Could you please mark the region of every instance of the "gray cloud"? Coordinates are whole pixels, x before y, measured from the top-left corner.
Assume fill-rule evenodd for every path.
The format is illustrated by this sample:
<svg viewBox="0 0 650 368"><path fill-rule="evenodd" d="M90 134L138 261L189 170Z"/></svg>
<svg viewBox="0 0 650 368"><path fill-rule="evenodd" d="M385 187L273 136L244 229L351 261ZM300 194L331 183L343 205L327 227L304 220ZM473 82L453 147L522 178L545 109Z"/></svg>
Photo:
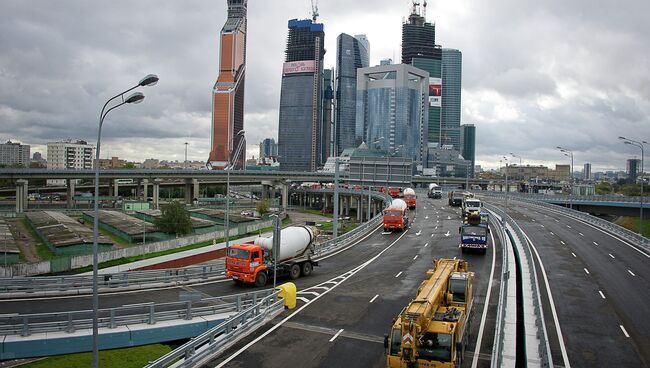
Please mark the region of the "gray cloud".
<svg viewBox="0 0 650 368"><path fill-rule="evenodd" d="M154 0L97 2L78 1L6 0L0 2L0 139L16 139L41 148L48 141L72 137L95 140L99 111L105 100L153 71L162 77L158 86L142 89L146 96L144 103L115 110L109 115L103 132L105 152L138 161L146 158L183 159L184 142L190 142L189 158L205 160L210 146L210 92L218 74L219 32L226 16L225 0L207 3L200 0L158 2ZM567 161L554 147L562 144L575 150L576 167L589 160L595 168L623 168L624 160L637 154L616 140L618 134L650 139L650 45L647 41L649 2L640 0L629 1L623 6L618 1L537 1L503 0L496 2L469 0L463 3L429 2L427 17L436 23L437 44L463 51L463 122L477 124L477 156L483 166L497 166L499 156L515 151L531 163L550 164ZM245 124L249 146L248 155L257 154L255 144L266 137L276 137L281 73L288 19L310 17L309 1L251 0L249 4ZM320 20L326 25L326 68L334 65L337 35L342 32L351 34L366 33L371 43L371 64L388 56L400 60L401 23L408 13L410 1L379 0L371 3L334 0L320 3Z"/></svg>

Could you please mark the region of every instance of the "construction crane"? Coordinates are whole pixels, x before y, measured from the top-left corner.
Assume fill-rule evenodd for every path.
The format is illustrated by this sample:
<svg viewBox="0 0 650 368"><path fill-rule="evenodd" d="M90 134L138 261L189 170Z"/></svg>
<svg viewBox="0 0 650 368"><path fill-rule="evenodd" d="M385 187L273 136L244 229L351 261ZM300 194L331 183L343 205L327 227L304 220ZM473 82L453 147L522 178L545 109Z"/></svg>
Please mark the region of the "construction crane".
<svg viewBox="0 0 650 368"><path fill-rule="evenodd" d="M311 0L312 15L312 19L314 23L316 22L318 15L319 17L318 8L318 0Z"/></svg>

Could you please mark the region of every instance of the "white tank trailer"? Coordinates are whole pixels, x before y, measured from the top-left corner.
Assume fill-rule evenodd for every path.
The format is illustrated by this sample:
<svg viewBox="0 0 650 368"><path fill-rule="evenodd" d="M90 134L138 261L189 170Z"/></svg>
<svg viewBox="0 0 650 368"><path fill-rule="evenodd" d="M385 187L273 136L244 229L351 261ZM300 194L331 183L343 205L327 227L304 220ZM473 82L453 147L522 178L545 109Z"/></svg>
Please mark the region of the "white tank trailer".
<svg viewBox="0 0 650 368"><path fill-rule="evenodd" d="M391 203L390 208L403 210L407 209L407 205L405 201L401 199L394 199Z"/></svg>
<svg viewBox="0 0 650 368"><path fill-rule="evenodd" d="M279 256L276 262L282 262L303 255L308 246L312 243L315 237L314 232L310 227L304 226L292 226L281 230L280 239L280 247ZM271 254L273 245L273 237L264 237L258 236L254 241L255 244L260 246Z"/></svg>
<svg viewBox="0 0 650 368"><path fill-rule="evenodd" d="M403 194L404 196L409 195L415 195L415 191L411 188L406 188L405 190L404 188Z"/></svg>

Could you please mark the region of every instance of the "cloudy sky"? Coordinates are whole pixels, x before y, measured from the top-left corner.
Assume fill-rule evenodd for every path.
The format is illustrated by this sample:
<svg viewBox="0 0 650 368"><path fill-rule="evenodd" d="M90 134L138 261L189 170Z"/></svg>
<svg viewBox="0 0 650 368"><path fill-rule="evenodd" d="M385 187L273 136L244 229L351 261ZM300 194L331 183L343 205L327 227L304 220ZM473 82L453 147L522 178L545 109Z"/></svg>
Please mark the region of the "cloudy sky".
<svg viewBox="0 0 650 368"><path fill-rule="evenodd" d="M183 160L185 142L189 142L188 159L205 160L210 149L210 93L218 73L219 32L226 18L226 0L111 1L33 0L1 0L0 5L0 140L18 140L45 154L44 143L70 137L95 141L100 108L107 99L136 83L144 74L155 73L161 77L157 86L141 89L147 97L142 104L117 108L105 121L102 143L102 157L117 156L131 160L151 158ZM555 147L559 145L574 150L576 171L586 162L591 162L594 170L624 169L625 160L640 153L615 138L620 135L650 142L650 21L650 2L646 0L530 0L429 1L426 18L436 24L437 44L463 51L462 122L477 125L477 163L487 167L498 167L500 158L512 152L523 157L523 164L569 163ZM281 71L288 19L310 17L310 5L308 0L249 0L245 130L249 144L277 135ZM350 34L366 33L371 45L371 66L386 58L400 59L401 24L411 8L408 0L321 0L319 20L326 25L326 67L334 66L336 37L343 32ZM257 146L248 146L248 156L257 155Z"/></svg>

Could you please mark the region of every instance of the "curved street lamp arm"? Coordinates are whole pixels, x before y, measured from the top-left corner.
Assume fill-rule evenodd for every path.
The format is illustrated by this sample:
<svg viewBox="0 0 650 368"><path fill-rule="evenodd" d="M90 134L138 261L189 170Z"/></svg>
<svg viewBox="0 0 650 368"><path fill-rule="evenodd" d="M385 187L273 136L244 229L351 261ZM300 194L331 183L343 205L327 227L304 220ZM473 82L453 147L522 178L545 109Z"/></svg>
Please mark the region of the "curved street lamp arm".
<svg viewBox="0 0 650 368"><path fill-rule="evenodd" d="M102 109L100 115L100 120L104 118L102 117L105 116L104 112L109 103L115 99L119 97L122 97L122 102L124 102L124 100L123 96L127 93L139 87L140 85L138 84L114 96L108 100L107 100Z"/></svg>

